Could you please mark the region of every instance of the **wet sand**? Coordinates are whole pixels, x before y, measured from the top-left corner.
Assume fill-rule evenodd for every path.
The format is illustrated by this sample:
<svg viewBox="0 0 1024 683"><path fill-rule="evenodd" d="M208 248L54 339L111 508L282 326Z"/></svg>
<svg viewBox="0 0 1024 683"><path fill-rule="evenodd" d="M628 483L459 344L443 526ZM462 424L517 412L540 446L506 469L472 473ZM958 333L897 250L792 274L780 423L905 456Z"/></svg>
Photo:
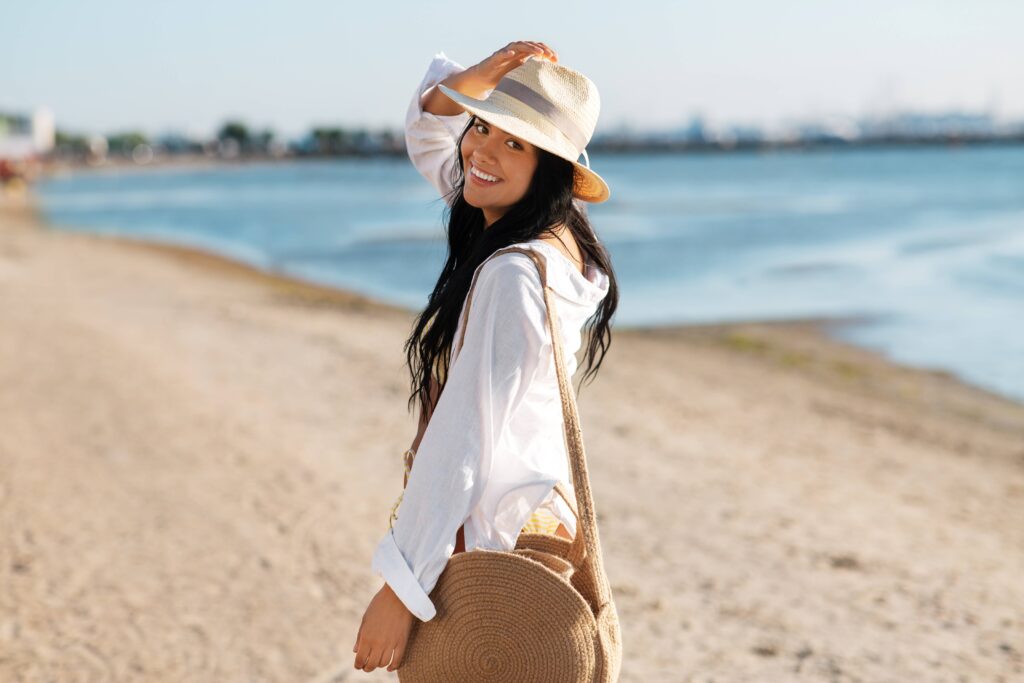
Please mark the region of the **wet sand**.
<svg viewBox="0 0 1024 683"><path fill-rule="evenodd" d="M8 198L0 215L0 681L397 681L395 673L354 671L351 648L362 611L380 584L368 564L402 483L401 455L415 436L416 416L405 410L409 388L401 346L411 329L413 314L357 295L266 274L201 251L49 230L28 207ZM873 353L829 340L818 322L748 324L617 330L600 375L578 395L606 562L624 629L625 658L621 681L1024 681L1024 407L935 372L900 367Z"/></svg>

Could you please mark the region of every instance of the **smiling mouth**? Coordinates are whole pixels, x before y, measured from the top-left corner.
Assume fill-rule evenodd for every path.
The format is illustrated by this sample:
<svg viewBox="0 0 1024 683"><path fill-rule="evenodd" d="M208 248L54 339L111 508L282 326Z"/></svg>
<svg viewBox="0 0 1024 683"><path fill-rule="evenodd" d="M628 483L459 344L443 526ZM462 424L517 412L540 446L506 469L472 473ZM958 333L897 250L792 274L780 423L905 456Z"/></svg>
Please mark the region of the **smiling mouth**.
<svg viewBox="0 0 1024 683"><path fill-rule="evenodd" d="M492 185L501 182L502 179L492 175L484 173L475 167L472 163L470 166L470 175L479 182Z"/></svg>

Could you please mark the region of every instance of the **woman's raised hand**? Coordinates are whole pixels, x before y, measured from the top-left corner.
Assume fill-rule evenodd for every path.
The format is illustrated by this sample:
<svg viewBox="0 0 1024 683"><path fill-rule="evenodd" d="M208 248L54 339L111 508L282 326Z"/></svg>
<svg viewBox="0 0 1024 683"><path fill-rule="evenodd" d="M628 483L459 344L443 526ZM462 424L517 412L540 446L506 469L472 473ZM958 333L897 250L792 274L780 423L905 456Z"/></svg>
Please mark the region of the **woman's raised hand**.
<svg viewBox="0 0 1024 683"><path fill-rule="evenodd" d="M532 41L514 41L496 51L479 63L470 68L475 72L475 76L489 88L493 88L508 72L521 65L531 56L536 56L554 62L558 61L557 53L544 43Z"/></svg>
<svg viewBox="0 0 1024 683"><path fill-rule="evenodd" d="M496 51L480 62L461 71L452 74L440 82L463 95L482 100L487 91L493 90L499 82L508 72L521 65L531 56L535 56L557 62L558 57L554 50L543 43L531 41L514 41ZM435 84L421 94L421 106L424 111L437 115L455 115L464 112L463 107L439 91Z"/></svg>

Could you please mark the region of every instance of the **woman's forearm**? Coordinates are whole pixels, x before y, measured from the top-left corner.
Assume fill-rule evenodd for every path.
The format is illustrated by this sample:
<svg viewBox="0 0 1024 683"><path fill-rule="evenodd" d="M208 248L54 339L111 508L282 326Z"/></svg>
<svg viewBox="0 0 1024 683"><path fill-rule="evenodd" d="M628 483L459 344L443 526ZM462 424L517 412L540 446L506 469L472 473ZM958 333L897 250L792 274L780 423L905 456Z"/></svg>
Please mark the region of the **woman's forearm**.
<svg viewBox="0 0 1024 683"><path fill-rule="evenodd" d="M451 75L439 82L469 97L482 99L487 90L494 88L493 81L479 77L474 65L462 71ZM445 95L435 85L427 89L421 96L421 105L424 111L437 115L447 116L460 114L464 112L463 108Z"/></svg>

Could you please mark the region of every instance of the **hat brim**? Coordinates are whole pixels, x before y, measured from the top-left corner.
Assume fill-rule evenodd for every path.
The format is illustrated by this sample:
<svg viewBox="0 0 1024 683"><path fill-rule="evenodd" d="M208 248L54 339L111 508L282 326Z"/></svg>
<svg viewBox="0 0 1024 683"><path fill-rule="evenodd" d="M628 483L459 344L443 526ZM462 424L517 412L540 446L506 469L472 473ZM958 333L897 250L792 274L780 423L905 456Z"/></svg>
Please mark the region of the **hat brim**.
<svg viewBox="0 0 1024 683"><path fill-rule="evenodd" d="M509 133L562 158L566 158L547 137L516 114L487 99L478 99L467 96L442 84L437 84L438 89L468 112L474 114L499 127ZM603 178L584 164L572 159L566 159L574 165L574 179L573 194L576 198L591 203L602 203L610 197L610 189Z"/></svg>

